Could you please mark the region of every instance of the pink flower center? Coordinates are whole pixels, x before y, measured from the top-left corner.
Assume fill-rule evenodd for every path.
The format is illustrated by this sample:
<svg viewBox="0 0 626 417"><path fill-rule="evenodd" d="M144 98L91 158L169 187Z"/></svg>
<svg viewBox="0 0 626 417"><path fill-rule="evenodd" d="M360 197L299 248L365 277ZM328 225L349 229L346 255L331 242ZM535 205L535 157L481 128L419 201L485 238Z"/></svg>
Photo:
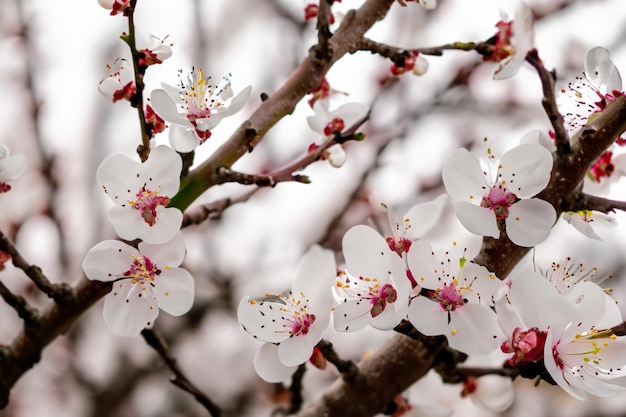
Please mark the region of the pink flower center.
<svg viewBox="0 0 626 417"><path fill-rule="evenodd" d="M404 252L408 253L412 244L412 241L404 237L400 238L388 237L387 236L386 241L390 249L395 252L401 257Z"/></svg>
<svg viewBox="0 0 626 417"><path fill-rule="evenodd" d="M536 362L543 359L543 355L544 347L547 335L547 331L540 331L538 328L534 327L523 332L519 327L515 329L511 339L504 342L501 347L502 352L515 354L511 358L506 361L508 365L515 366L521 362Z"/></svg>
<svg viewBox="0 0 626 417"><path fill-rule="evenodd" d="M324 135L328 136L332 136L335 132L341 132L344 130L345 126L344 120L342 118L336 117L324 127L323 131Z"/></svg>
<svg viewBox="0 0 626 417"><path fill-rule="evenodd" d="M310 327L317 317L313 314L306 313L302 314L295 313L293 317L293 323L290 331L290 335L292 336L307 335Z"/></svg>
<svg viewBox="0 0 626 417"><path fill-rule="evenodd" d="M9 191L11 190L11 186L8 184L0 181L0 193L4 193Z"/></svg>
<svg viewBox="0 0 626 417"><path fill-rule="evenodd" d="M389 304L394 303L397 299L397 293L394 287L390 284L386 283L379 289L375 290L374 295L371 299L372 308L371 313L372 317L376 317L383 312L388 302Z"/></svg>
<svg viewBox="0 0 626 417"><path fill-rule="evenodd" d="M513 54L516 50L512 44L513 31L512 30L512 21L509 22L499 21L496 25L499 31L495 36L496 41L493 47L493 52L490 57L486 57L483 59L495 62L499 62Z"/></svg>
<svg viewBox="0 0 626 417"><path fill-rule="evenodd" d="M466 301L464 300L459 291L454 284L444 284L443 288L439 290L436 290L429 294L432 299L439 302L441 306L444 310L449 312L454 311L458 308L464 305Z"/></svg>
<svg viewBox="0 0 626 417"><path fill-rule="evenodd" d="M614 165L612 162L612 157L613 153L610 151L605 151L601 156L594 164L590 169L588 174L591 179L596 182L600 182L601 179L605 177L607 178L611 176L615 169Z"/></svg>
<svg viewBox="0 0 626 417"><path fill-rule="evenodd" d="M152 191L145 188L145 185L136 193L136 200L130 202L133 208L140 211L141 215L145 222L152 226L156 223L157 217L157 207L160 206L166 207L171 200L165 196L159 196L157 191Z"/></svg>
<svg viewBox="0 0 626 417"><path fill-rule="evenodd" d="M341 271L336 282L336 287L351 298L356 298L360 300L369 300L372 307L369 312L372 317L376 317L384 311L388 303L394 303L397 299L397 292L391 283L387 282L381 285L377 278L364 277L360 276L357 280L352 281L346 272Z"/></svg>
<svg viewBox="0 0 626 417"><path fill-rule="evenodd" d="M487 208L493 211L496 217L496 220L503 220L507 218L509 214L509 208L517 199L516 195L506 190L506 188L492 187L489 191L488 196L484 197L481 202L481 207Z"/></svg>
<svg viewBox="0 0 626 417"><path fill-rule="evenodd" d="M137 257L133 256L133 261L127 271L123 273L123 276L132 279L132 283L134 284L139 281L144 281L153 282L156 276L160 275L162 271L147 257Z"/></svg>

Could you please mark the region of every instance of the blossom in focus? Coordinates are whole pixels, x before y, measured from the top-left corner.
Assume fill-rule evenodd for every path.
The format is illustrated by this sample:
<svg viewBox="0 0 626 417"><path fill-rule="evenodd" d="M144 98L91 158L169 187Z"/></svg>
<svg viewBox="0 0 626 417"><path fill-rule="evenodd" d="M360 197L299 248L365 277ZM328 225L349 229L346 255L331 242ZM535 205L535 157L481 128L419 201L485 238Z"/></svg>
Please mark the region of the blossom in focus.
<svg viewBox="0 0 626 417"><path fill-rule="evenodd" d="M210 84L210 77L205 79L203 69L191 71L185 79L181 78L180 84L176 87L165 83L161 84L163 88L153 90L150 99L152 107L164 120L171 123L169 137L171 146L178 152L187 153L192 151L207 140L211 134L211 129L218 125L222 118L230 116L240 111L248 100L251 92L251 86L246 87L236 95L233 95L230 78L225 76L219 85Z"/></svg>
<svg viewBox="0 0 626 417"><path fill-rule="evenodd" d="M565 88L561 89L557 101L558 108L564 118L565 126L569 133L573 133L588 123L593 115L602 111L608 103L615 100L616 95L621 93L622 85L621 77L617 68L610 58L609 51L601 47L595 47L588 51L585 58L584 78L579 76Z"/></svg>
<svg viewBox="0 0 626 417"><path fill-rule="evenodd" d="M346 263L346 270L338 274L334 287L337 303L333 314L335 329L343 332L360 330L369 323L373 327L383 330L391 330L406 316L411 286L406 274L406 268L403 260L390 250L385 239L369 226L357 225L347 231L343 238L343 252Z"/></svg>
<svg viewBox="0 0 626 417"><path fill-rule="evenodd" d="M133 160L121 154L113 154L106 158L99 167L96 174L98 182L109 197L116 205L109 210L108 216L116 232L122 239L131 240L138 238L150 243L164 243L172 239L181 228L183 214L178 208L168 207L171 197L175 195L179 188L182 163L180 156L170 148L162 145L154 148L146 162L142 163Z"/></svg>
<svg viewBox="0 0 626 417"><path fill-rule="evenodd" d="M505 225L507 235L514 244L527 247L536 245L546 239L556 219L556 211L549 202L533 197L545 188L549 182L553 161L549 151L537 144L522 144L506 152L500 160L495 178L490 178L481 166L477 158L465 149L457 149L445 163L442 170L442 179L447 192L454 201L454 208L458 219L471 233L498 238L501 227Z"/></svg>
<svg viewBox="0 0 626 417"><path fill-rule="evenodd" d="M554 286L557 291L561 294L567 295L571 293L578 284L589 281L595 284L599 284L610 277L597 275L598 269L594 267L587 269L583 263L574 263L569 256L557 262L552 262L551 266L544 273L549 282Z"/></svg>
<svg viewBox="0 0 626 417"><path fill-rule="evenodd" d="M152 244L140 242L137 249L120 241L112 240L102 241L89 250L82 264L83 269L88 279L114 283L111 292L105 297L103 314L105 322L115 334L126 336L136 336L147 326L151 326L158 315L160 309L174 316L179 316L188 312L192 305L194 296L194 280L187 270L178 267L184 259L186 250L182 234L178 233L172 240L164 244Z"/></svg>
<svg viewBox="0 0 626 417"><path fill-rule="evenodd" d="M515 13L512 21L507 21L506 15L496 25L499 31L495 34L495 43L493 46L493 54L489 57L484 59L500 63L494 75L494 79L499 80L509 78L515 75L525 60L528 52L532 50L534 45L534 38L532 12L531 8L525 3L520 1Z"/></svg>
<svg viewBox="0 0 626 417"><path fill-rule="evenodd" d="M138 64L140 66L145 67L156 64L161 64L164 60L169 58L172 54L171 44L165 44L166 37L162 39L154 35L150 35L151 41L148 47L137 51L139 55Z"/></svg>
<svg viewBox="0 0 626 417"><path fill-rule="evenodd" d="M584 235L595 240L602 240L600 236L596 233L596 228L603 227L616 226L617 222L614 218L601 212L586 210L581 210L574 212L563 212L562 217L565 221L573 226L577 230Z"/></svg>
<svg viewBox="0 0 626 417"><path fill-rule="evenodd" d="M99 5L107 10L111 10L111 15L115 15L124 12L130 5L130 0L98 0Z"/></svg>
<svg viewBox="0 0 626 417"><path fill-rule="evenodd" d="M247 296L242 299L238 308L238 318L244 329L255 338L265 342L258 351L254 360L254 368L260 377L269 382L279 382L289 378L297 366L309 360L314 353L314 348L321 339L322 332L328 326L333 302L331 288L333 280L336 275L336 268L333 252L314 245L305 255L301 261L294 279L292 289L287 295L266 293L263 298L251 298Z"/></svg>
<svg viewBox="0 0 626 417"><path fill-rule="evenodd" d="M451 347L469 354L486 354L496 350L502 336L498 328L496 316L492 309L494 295L501 286L501 282L484 267L467 261L464 255L458 255L456 246L443 257L437 257L428 242L420 240L413 244L407 255L408 264L414 278L422 288L421 295L412 299L408 309L408 318L417 330L429 336L445 335Z"/></svg>
<svg viewBox="0 0 626 417"><path fill-rule="evenodd" d="M11 156L8 147L0 144L0 193L4 193L11 190L11 185L8 183L19 179L24 174L26 167L26 161L23 154L19 154Z"/></svg>
<svg viewBox="0 0 626 417"><path fill-rule="evenodd" d="M106 79L101 80L98 86L98 90L104 95L112 98L113 103L123 99L127 100L134 104L136 96L136 85L133 72L129 62L124 59L116 59L113 65L114 66L106 65L110 72Z"/></svg>

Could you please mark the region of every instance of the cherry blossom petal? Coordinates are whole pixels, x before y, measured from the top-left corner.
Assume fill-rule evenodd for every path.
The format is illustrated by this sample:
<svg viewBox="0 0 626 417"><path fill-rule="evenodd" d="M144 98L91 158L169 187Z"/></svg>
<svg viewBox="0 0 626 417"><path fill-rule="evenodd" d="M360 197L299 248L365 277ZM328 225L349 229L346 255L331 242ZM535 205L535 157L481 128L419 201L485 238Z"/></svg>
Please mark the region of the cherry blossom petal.
<svg viewBox="0 0 626 417"><path fill-rule="evenodd" d="M410 270L417 284L425 288L433 289L441 285L438 275L434 272L437 270L437 260L433 252L431 245L427 241L419 240L414 242L410 250L407 255L407 262Z"/></svg>
<svg viewBox="0 0 626 417"><path fill-rule="evenodd" d="M297 367L295 366L286 366L281 363L278 357L278 346L270 343L265 343L260 348L255 355L253 363L256 372L265 381L273 383L282 382L290 378Z"/></svg>
<svg viewBox="0 0 626 417"><path fill-rule="evenodd" d="M190 124L183 113L180 113L175 101L172 98L171 94L164 89L156 89L151 92L150 99L150 105L160 117L169 122L185 126L190 126ZM167 87L174 88L169 86Z"/></svg>
<svg viewBox="0 0 626 417"><path fill-rule="evenodd" d="M360 330L368 324L372 318L370 313L371 309L371 304L366 300L350 299L352 300L345 300L336 306L333 313L334 327L338 332L350 332Z"/></svg>
<svg viewBox="0 0 626 417"><path fill-rule="evenodd" d="M26 160L24 154L18 154L11 156L8 148L4 145L0 145L0 182L8 182L17 180L24 174L26 167Z"/></svg>
<svg viewBox="0 0 626 417"><path fill-rule="evenodd" d="M115 282L111 292L105 296L103 314L105 321L113 333L123 336L136 336L147 326L153 324L159 313L157 303L150 289L146 291L141 290L141 283L132 284L132 280L127 279Z"/></svg>
<svg viewBox="0 0 626 417"><path fill-rule="evenodd" d="M256 338L263 341L273 343L278 343L289 337L289 333L285 330L284 321L273 319L272 313L280 308L282 303L258 300L253 300L248 297L244 297L239 304L237 312L239 321L245 330Z"/></svg>
<svg viewBox="0 0 626 417"><path fill-rule="evenodd" d="M477 235L498 238L500 234L494 213L490 210L465 201L456 201L454 205L455 212L458 219L467 230Z"/></svg>
<svg viewBox="0 0 626 417"><path fill-rule="evenodd" d="M399 324L401 320L405 318L408 311L408 303L399 301L387 305L380 314L370 320L370 325L374 328L385 331L391 330Z"/></svg>
<svg viewBox="0 0 626 417"><path fill-rule="evenodd" d="M278 346L278 357L281 363L286 366L296 366L305 362L312 356L314 346L319 342L319 339L315 340L306 336L304 337L291 337L281 342Z"/></svg>
<svg viewBox="0 0 626 417"><path fill-rule="evenodd" d="M544 241L548 236L552 227L556 220L556 211L550 203L540 199L533 198L526 200L521 200L514 204L509 209L509 216L506 220L506 228L507 234L511 241L519 246L530 247L538 244Z"/></svg>
<svg viewBox="0 0 626 417"><path fill-rule="evenodd" d="M148 160L142 164L142 178L145 183L147 189L159 189L163 195L172 197L179 190L180 182L180 173L182 169L182 158L172 148L162 145L151 150Z"/></svg>
<svg viewBox="0 0 626 417"><path fill-rule="evenodd" d="M181 268L172 268L163 271L156 279L154 291L159 308L173 316L179 316L185 314L191 309L194 299L194 280L190 273Z"/></svg>
<svg viewBox="0 0 626 417"><path fill-rule="evenodd" d="M464 148L455 150L442 167L442 178L446 191L454 201L460 201L473 202L478 205L482 196L486 195L486 189L487 185L480 163L477 158Z"/></svg>
<svg viewBox="0 0 626 417"><path fill-rule="evenodd" d="M346 128L350 128L356 123L361 120L366 116L369 111L369 107L367 105L360 103L346 103L337 108L333 113L332 111L333 116L343 118Z"/></svg>
<svg viewBox="0 0 626 417"><path fill-rule="evenodd" d="M324 129L331 119L329 112L329 100L317 100L313 106L313 108L315 115L307 117L307 122L310 128L314 131L322 134Z"/></svg>
<svg viewBox="0 0 626 417"><path fill-rule="evenodd" d="M470 396L471 400L479 407L493 413L500 413L508 409L513 403L515 396L515 392L511 378L493 374L494 375L486 375L476 378L477 389Z"/></svg>
<svg viewBox="0 0 626 417"><path fill-rule="evenodd" d="M109 210L108 215L111 222L116 232L122 239L131 240L140 237L147 242L158 244L170 241L180 229L183 217L182 212L176 208L157 208L157 221L152 227L142 219L140 211L134 210L119 206L114 206Z"/></svg>
<svg viewBox="0 0 626 417"><path fill-rule="evenodd" d="M140 242L138 248L142 255L146 256L157 263L162 268L179 266L183 261L186 254L186 247L184 238L182 233L176 233L174 238L162 244L153 244L145 242Z"/></svg>
<svg viewBox="0 0 626 417"><path fill-rule="evenodd" d="M428 336L443 335L448 335L450 330L448 323L448 312L444 311L438 302L433 301L423 296L419 296L412 299L408 308L408 316L409 320L415 327L419 331Z"/></svg>
<svg viewBox="0 0 626 417"><path fill-rule="evenodd" d="M348 270L354 277L386 277L389 269L389 263L385 258L392 254L384 238L378 234L375 230L368 226L362 225L357 225L348 230L344 236L342 242L343 252Z"/></svg>
<svg viewBox="0 0 626 417"><path fill-rule="evenodd" d="M450 313L450 322L449 326L451 330L446 333L449 345L453 348L471 355L475 355L486 354L495 351L504 338L498 326L496 314L490 309L484 305L475 303L468 303Z"/></svg>
<svg viewBox="0 0 626 417"><path fill-rule="evenodd" d="M139 188L143 185L138 177L141 171L141 164L129 158L122 154L117 153L109 156L103 160L96 172L96 177L98 182L103 188L106 194L117 204L125 204L134 199Z"/></svg>
<svg viewBox="0 0 626 417"><path fill-rule="evenodd" d="M105 240L92 247L86 255L83 261L82 267L88 279L106 282L115 280L123 276L123 273L128 270L133 257L137 257L141 255L136 249L122 242L114 240Z"/></svg>
<svg viewBox="0 0 626 417"><path fill-rule="evenodd" d="M585 75L598 89L600 93L604 95L613 91L622 89L622 82L621 77L617 68L610 58L609 51L601 47L596 47L589 50L586 55L584 64L585 70Z"/></svg>
<svg viewBox="0 0 626 417"><path fill-rule="evenodd" d="M442 194L435 199L429 202L421 203L415 205L405 214L403 222L406 230L405 237L410 240L415 240L421 238L427 233L433 229L439 224L440 218L448 201L448 197L446 194Z"/></svg>
<svg viewBox="0 0 626 417"><path fill-rule="evenodd" d="M505 186L520 198L529 198L534 196L543 190L547 185L549 181L553 163L552 154L545 148L537 144L522 144L505 153L500 160L501 167L499 171L500 179L506 181Z"/></svg>
<svg viewBox="0 0 626 417"><path fill-rule="evenodd" d="M213 111L221 117L227 117L232 115L238 112L243 109L249 98L252 90L252 86L248 86L240 91L230 102L228 106L216 107ZM232 96L232 88L227 90ZM223 96L222 99L227 100Z"/></svg>
<svg viewBox="0 0 626 417"><path fill-rule="evenodd" d="M169 143L175 151L182 153L188 153L193 151L196 147L200 145L200 139L193 128L187 127L183 125L177 125L175 124L170 126L169 137Z"/></svg>
<svg viewBox="0 0 626 417"><path fill-rule="evenodd" d="M517 74L528 53L533 47L534 42L533 23L532 10L525 2L520 1L515 12L512 28L513 36L512 42L515 48L514 54L505 61L501 65L496 71L493 78L496 80L501 80L509 78Z"/></svg>
<svg viewBox="0 0 626 417"><path fill-rule="evenodd" d="M556 146L547 133L539 129L535 129L525 134L520 140L520 144L538 144L547 149L551 153L556 152Z"/></svg>

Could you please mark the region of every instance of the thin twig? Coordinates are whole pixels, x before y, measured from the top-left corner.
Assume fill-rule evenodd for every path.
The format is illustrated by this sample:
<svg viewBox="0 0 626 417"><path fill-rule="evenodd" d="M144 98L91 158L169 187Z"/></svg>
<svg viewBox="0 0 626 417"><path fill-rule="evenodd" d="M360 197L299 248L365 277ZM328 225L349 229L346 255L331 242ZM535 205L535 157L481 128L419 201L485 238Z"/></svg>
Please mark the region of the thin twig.
<svg viewBox="0 0 626 417"><path fill-rule="evenodd" d="M0 280L0 295L8 305L12 307L24 322L26 327L36 327L39 323L39 316L37 310L28 305L24 298L12 293Z"/></svg>
<svg viewBox="0 0 626 417"><path fill-rule="evenodd" d="M359 375L359 370L355 363L349 360L344 360L340 358L333 348L333 344L325 340L321 340L316 346L322 353L327 360L334 365L341 374L343 379L348 383L355 380Z"/></svg>
<svg viewBox="0 0 626 417"><path fill-rule="evenodd" d="M145 340L161 357L174 375L170 382L183 390L189 393L214 417L219 417L222 413L221 408L217 405L205 394L201 391L192 383L188 379L179 367L175 358L171 355L167 344L160 334L153 329L144 329L141 333Z"/></svg>
<svg viewBox="0 0 626 417"><path fill-rule="evenodd" d="M231 197L218 200L186 211L183 218L182 228L195 224L199 224L208 219L212 220L219 219L225 210L230 206L244 202L248 200L257 192L262 188L258 187L238 197Z"/></svg>

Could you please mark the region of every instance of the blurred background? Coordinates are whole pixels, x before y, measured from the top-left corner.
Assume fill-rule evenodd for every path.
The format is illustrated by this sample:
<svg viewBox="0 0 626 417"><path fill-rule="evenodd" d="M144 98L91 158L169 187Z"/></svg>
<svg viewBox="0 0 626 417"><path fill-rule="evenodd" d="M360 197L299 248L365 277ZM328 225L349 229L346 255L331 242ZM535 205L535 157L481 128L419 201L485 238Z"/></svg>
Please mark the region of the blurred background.
<svg viewBox="0 0 626 417"><path fill-rule="evenodd" d="M234 311L241 297L288 289L301 256L313 242L335 250L341 263L341 236L351 225L368 223L387 233L387 215L380 203L385 203L399 219L414 203L430 200L444 192L440 175L442 163L456 147L470 147L476 155L485 156L489 147L498 158L529 130L551 128L542 108L540 82L531 67L525 65L513 79L495 82L492 78L496 65L471 52L448 51L441 57L427 57L431 68L421 78L408 73L389 81L390 61L364 52L344 57L326 76L334 90L333 107L352 101L372 105L371 119L362 127L367 140L346 145L347 161L339 170L322 161L305 169L312 184L286 183L259 191L244 203L232 206L218 218L184 229L188 251L185 266L196 278L196 300L191 313L176 319L162 312L156 326L165 335L186 376L224 409L226 416L269 416L274 409L288 405L288 394L282 386L261 381L252 369L252 358L260 343L241 330ZM123 16L111 16L94 1L0 0L0 143L27 157L28 170L8 194L0 195L0 230L13 239L26 260L41 267L53 282L75 283L82 275L80 264L87 250L97 242L116 236L105 216L110 202L95 183L95 170L108 153L119 152L132 156L141 138L136 113L126 102L113 103L97 91L98 82L109 74L105 66L130 54L118 35L128 30ZM147 47L150 33L173 42L174 55L163 63L149 68L145 79L147 93L164 82L176 85L178 72L201 67L216 79L231 73L234 92L252 84L252 96L241 113L223 120L195 156L198 164L219 147L259 104L261 93L271 94L285 82L317 39L313 22L304 22L305 0L138 1L136 12L138 47ZM17 383L2 417L202 416L207 414L189 395L168 383L170 372L143 339L113 336L102 319L102 300L45 350L41 362ZM597 45L609 49L614 62L626 75L626 9L622 0L529 0L535 15L535 43L546 67L556 69L559 88L582 73L585 51ZM403 48L431 47L457 41L483 41L494 35L503 9L512 15L511 4L498 0L439 0L438 8L430 12L411 2L405 9L398 4L367 35L373 39ZM566 255L613 278L610 284L617 299L624 299L625 215L616 213L618 226L598 231L604 241L589 240L560 219L548 240L537 247L524 262L544 269ZM308 145L318 139L305 122L313 112L305 100L271 130L254 152L243 157L233 168L246 173L263 173L286 165L306 152ZM626 416L626 396L581 403L545 383L536 389L529 380L516 380L517 398L506 416ZM441 415L447 408L457 416L490 415L459 395L462 387L442 384L437 374L430 374L406 392L412 404L435 407L419 415ZM351 334L339 334L329 328L326 335L342 357L357 361L385 342L392 334L369 329ZM437 250L456 240L467 246L470 255L477 252L481 240L462 229L449 206L439 227L427 236ZM8 264L0 274L1 282L39 308L48 301L21 272ZM333 368L322 372L311 367L304 379L305 402L314 401L337 376ZM0 302L0 344L9 344L21 329L21 321L10 307ZM194 205L242 196L250 189L233 183L210 188ZM626 200L626 181L612 180L599 185L586 184L588 191ZM362 1L346 0L332 7L337 19ZM168 143L167 131L156 138L157 144Z"/></svg>

